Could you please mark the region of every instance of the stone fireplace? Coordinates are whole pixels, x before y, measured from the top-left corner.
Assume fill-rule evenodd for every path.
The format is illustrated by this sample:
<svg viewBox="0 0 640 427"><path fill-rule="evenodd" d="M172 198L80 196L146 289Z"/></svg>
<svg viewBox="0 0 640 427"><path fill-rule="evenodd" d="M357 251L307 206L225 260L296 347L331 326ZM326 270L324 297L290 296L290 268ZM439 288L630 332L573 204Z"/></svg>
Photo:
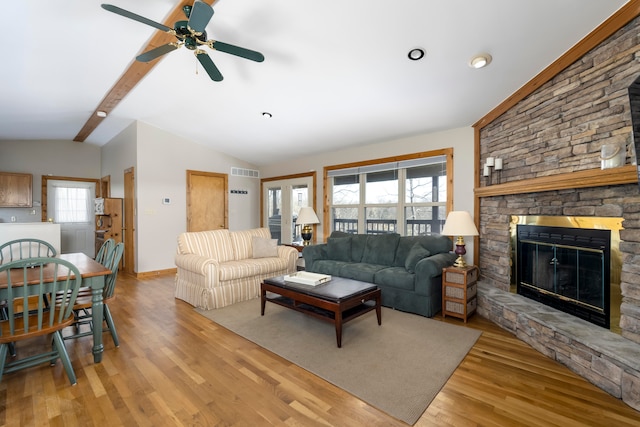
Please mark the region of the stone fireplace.
<svg viewBox="0 0 640 427"><path fill-rule="evenodd" d="M588 380L640 411L640 195L635 154L632 150L632 131L628 88L640 75L640 20L637 9L629 7L622 9L516 93L474 125L476 132L477 171L475 191L476 203L475 215L480 233L476 261L480 269L478 288L478 313L510 331L539 351L565 365ZM610 294L610 330L511 291L515 278L512 254L512 217L555 217L612 218L620 223L619 242L620 267L610 266L612 275L619 275L619 285L611 283L611 287L618 295ZM604 145L628 150L624 166L610 169L602 168L601 155ZM488 157L501 158L503 168L498 176L480 180Z"/></svg>
<svg viewBox="0 0 640 427"><path fill-rule="evenodd" d="M478 263L481 275L478 287L478 313L510 331L539 351L567 366L601 388L624 401L640 411L640 345L636 340L640 331L638 318L633 316L639 312L640 290L640 269L634 264L640 260L640 243L636 242L640 236L640 200L637 183L613 186L487 197L483 197L480 202L480 246ZM619 244L622 268L615 267L614 274L621 275L620 296L611 298L611 311L619 313L619 320L614 320L609 330L511 291L513 274L511 232L512 216L535 216L540 215L557 217L568 216L602 216L605 211L613 218L623 218ZM627 236L633 240L624 241Z"/></svg>

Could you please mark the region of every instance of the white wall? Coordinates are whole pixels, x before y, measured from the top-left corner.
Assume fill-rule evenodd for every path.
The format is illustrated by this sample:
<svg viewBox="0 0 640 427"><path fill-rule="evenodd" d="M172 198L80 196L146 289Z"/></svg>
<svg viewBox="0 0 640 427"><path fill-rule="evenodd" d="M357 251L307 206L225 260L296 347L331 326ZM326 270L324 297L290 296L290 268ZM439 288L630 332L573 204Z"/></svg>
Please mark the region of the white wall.
<svg viewBox="0 0 640 427"><path fill-rule="evenodd" d="M259 179L230 176L231 167L259 169L253 165L143 123L138 122L131 125L103 147L69 141L0 141L0 171L32 173L34 180L34 201L40 202L42 173L60 176L95 178L111 175L112 197L124 197L123 178L125 169L135 165L136 181L136 210L138 217L136 222L137 256L135 271L144 272L174 268L174 257L177 235L186 230L186 169L229 174L229 189L247 190L248 194L229 194L229 228L235 230L259 227L260 193ZM473 128L462 128L437 133L421 135L306 157L270 165L260 168L262 177L273 177L316 170L318 175L316 194L319 215L322 220L322 171L325 166L452 147L454 151L454 209L473 211ZM28 208L0 208L0 222L9 222L12 215L17 216L17 222L40 222L41 213L38 205L36 215L31 215ZM472 240L467 239L467 260L473 257ZM162 197L171 197L172 205L161 205ZM320 226L318 236L323 234Z"/></svg>
<svg viewBox="0 0 640 427"><path fill-rule="evenodd" d="M253 169L258 169L253 165L138 121L137 132L136 197L137 201L137 272L153 271L174 268L174 257L178 235L186 230L186 170L193 170L229 174L229 190L240 189L249 191L246 195L229 194L229 228L233 230L253 228L259 226L259 179L230 176L232 166ZM171 198L171 205L162 205L162 198Z"/></svg>
<svg viewBox="0 0 640 427"><path fill-rule="evenodd" d="M115 137L107 144L101 147L101 177L110 176L110 196L116 198L124 198L124 171L137 165L137 149L136 145L137 135L137 125L135 121Z"/></svg>
<svg viewBox="0 0 640 427"><path fill-rule="evenodd" d="M454 210L468 210L473 216L474 204L473 190L474 184L474 146L473 129L469 127L455 129L429 134L425 134L350 148L343 150L308 156L275 164L268 165L260 168L262 177L266 178L313 171L317 171L316 203L319 219L323 222L323 168L327 166L355 162L447 148L454 148L454 172L453 176L454 184L453 195ZM473 260L473 239L466 238L467 255L465 257L467 261ZM319 224L317 236L323 236L322 224Z"/></svg>
<svg viewBox="0 0 640 427"><path fill-rule="evenodd" d="M41 182L43 174L47 175L96 179L100 177L100 148L89 144L63 140L31 140L9 141L0 141L0 171L6 172L29 173L33 174L33 208L0 208L0 222L10 222L12 216L16 216L16 222L41 222ZM35 214L32 213L35 208Z"/></svg>
<svg viewBox="0 0 640 427"><path fill-rule="evenodd" d="M51 244L59 255L61 252L61 228L59 224L44 222L32 222L30 223L0 223L0 245L13 240L28 238L33 238L42 240Z"/></svg>

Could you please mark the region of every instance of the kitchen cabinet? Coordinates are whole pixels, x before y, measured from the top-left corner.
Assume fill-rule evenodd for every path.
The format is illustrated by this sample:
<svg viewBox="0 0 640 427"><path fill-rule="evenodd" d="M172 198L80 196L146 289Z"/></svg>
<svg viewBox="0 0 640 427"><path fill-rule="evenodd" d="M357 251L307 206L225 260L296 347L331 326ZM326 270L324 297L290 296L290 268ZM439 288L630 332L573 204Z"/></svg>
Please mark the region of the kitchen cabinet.
<svg viewBox="0 0 640 427"><path fill-rule="evenodd" d="M9 207L28 208L32 207L32 174L20 173L0 172L0 207Z"/></svg>

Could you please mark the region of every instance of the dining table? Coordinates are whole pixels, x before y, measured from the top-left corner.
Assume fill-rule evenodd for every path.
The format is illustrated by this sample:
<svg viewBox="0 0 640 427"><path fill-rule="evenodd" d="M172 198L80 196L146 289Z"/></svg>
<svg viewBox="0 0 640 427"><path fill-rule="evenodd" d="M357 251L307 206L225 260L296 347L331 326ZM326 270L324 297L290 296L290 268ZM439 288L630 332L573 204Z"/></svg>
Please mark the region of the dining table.
<svg viewBox="0 0 640 427"><path fill-rule="evenodd" d="M92 310L93 332L93 346L92 350L95 363L101 363L104 349L102 340L103 328L103 290L105 283L106 276L111 275L111 270L107 268L89 256L83 253L67 253L57 255L56 257L67 261L75 265L78 269L82 277L82 287L90 287L92 290ZM0 275L0 301L6 300L8 292L7 289L7 275ZM33 267L27 274L27 282L40 283L40 268ZM53 264L44 265L42 273L46 282L52 282L54 277ZM22 284L22 271L11 272L11 277L12 283L18 285Z"/></svg>

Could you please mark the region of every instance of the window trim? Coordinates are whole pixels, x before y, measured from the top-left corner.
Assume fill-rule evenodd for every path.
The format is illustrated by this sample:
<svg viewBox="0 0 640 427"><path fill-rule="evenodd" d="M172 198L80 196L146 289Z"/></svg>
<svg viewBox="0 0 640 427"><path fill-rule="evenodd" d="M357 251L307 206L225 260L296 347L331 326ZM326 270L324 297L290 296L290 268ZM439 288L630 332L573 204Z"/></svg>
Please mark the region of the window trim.
<svg viewBox="0 0 640 427"><path fill-rule="evenodd" d="M323 169L323 191L324 195L323 212L323 241L326 241L330 233L330 207L331 209L329 190L331 187L330 183L332 171L343 169L350 169L357 170L360 168L370 167L375 170L376 165L380 165L385 163L402 162L429 157L444 156L446 160L447 199L445 204L447 212L453 211L453 148L445 148L429 151L421 152L398 156L374 159L357 162L326 166ZM403 198L403 195L398 196Z"/></svg>

